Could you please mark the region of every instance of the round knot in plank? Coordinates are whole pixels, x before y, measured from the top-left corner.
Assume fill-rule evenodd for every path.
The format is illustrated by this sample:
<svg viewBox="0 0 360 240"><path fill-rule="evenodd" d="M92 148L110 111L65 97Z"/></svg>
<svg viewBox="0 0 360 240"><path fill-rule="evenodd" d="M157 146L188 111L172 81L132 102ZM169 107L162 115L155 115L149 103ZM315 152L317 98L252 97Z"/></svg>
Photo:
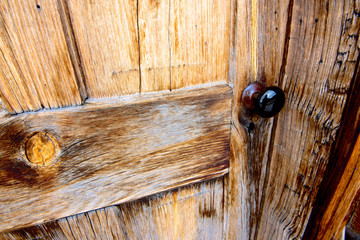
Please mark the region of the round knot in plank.
<svg viewBox="0 0 360 240"><path fill-rule="evenodd" d="M47 134L40 132L38 132L34 134L25 142L25 153L27 160L31 162L32 163L43 166L49 165L54 157L55 153L55 149L56 147L53 138Z"/></svg>

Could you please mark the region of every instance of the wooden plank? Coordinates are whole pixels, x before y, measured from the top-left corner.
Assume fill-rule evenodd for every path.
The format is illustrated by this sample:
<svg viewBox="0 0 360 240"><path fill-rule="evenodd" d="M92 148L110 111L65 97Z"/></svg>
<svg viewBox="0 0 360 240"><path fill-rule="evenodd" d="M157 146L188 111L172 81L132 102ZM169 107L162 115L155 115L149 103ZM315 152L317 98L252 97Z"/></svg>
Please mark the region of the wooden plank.
<svg viewBox="0 0 360 240"><path fill-rule="evenodd" d="M153 196L117 206L112 206L78 215L61 219L51 222L28 228L7 233L0 234L0 239L29 239L33 238L42 239L153 239L221 239L223 231L222 227L223 217L223 178L221 178L179 188L169 192L157 194Z"/></svg>
<svg viewBox="0 0 360 240"><path fill-rule="evenodd" d="M348 214L353 200L360 189L360 175L359 171L360 165L360 136L358 139L353 150L345 170L342 177L340 181L336 187L335 192L328 201L328 204L320 220L316 225L317 229L315 226L309 225L308 228L312 233L307 233L308 235L312 234L313 239L326 239L339 238L340 235L350 217Z"/></svg>
<svg viewBox="0 0 360 240"><path fill-rule="evenodd" d="M139 49L137 19L137 1L116 0L106 1L70 0L66 2L68 9L75 36L75 40L78 48L81 61L84 71L89 98L94 98L111 97L129 94L138 93L140 87L139 64Z"/></svg>
<svg viewBox="0 0 360 240"><path fill-rule="evenodd" d="M138 19L139 23L139 33L140 55L141 83L141 87L140 92L145 92L170 90L170 58L169 35L169 0L155 0L157 1L149 0L143 0L138 3L139 13Z"/></svg>
<svg viewBox="0 0 360 240"><path fill-rule="evenodd" d="M0 198L2 202L0 210L1 231L25 226L98 208L131 200L183 185L216 177L227 173L229 153L229 139L231 88L226 85L220 85L207 88L165 94L127 97L122 101L99 102L90 103L83 107L53 111L23 114L18 116L4 116L1 122L0 175ZM38 156L43 164L37 165L28 161L30 151L34 151L33 156ZM40 141L44 143L40 145L33 144ZM39 140L32 142L34 138Z"/></svg>
<svg viewBox="0 0 360 240"><path fill-rule="evenodd" d="M53 0L36 3L36 2L28 0L19 2L11 0L9 1L1 1L0 6L0 63L2 67L0 73L0 96L6 107L10 113L20 113L25 111L79 105L82 101L79 91L79 84L82 79L77 79L74 70L78 68L73 65L69 54L60 16L57 5L57 1Z"/></svg>
<svg viewBox="0 0 360 240"><path fill-rule="evenodd" d="M214 82L222 82L228 80L229 36L230 34L230 0L222 1L209 1L205 0L197 1L188 0L182 1L170 0L170 30L169 34L170 38L171 70L171 89L175 89L195 85Z"/></svg>
<svg viewBox="0 0 360 240"><path fill-rule="evenodd" d="M346 239L353 240L359 239L360 237L360 217L359 198L360 196L359 191L357 195L351 205L350 210L348 213L349 217L350 216L349 220L346 224L345 231Z"/></svg>
<svg viewBox="0 0 360 240"><path fill-rule="evenodd" d="M241 1L234 0L231 5L232 13L232 27L231 31L229 80L233 87L232 121L230 147L230 159L229 174L226 180L226 197L227 201L226 216L227 221L225 223L226 234L225 239L250 239L250 203L248 171L248 134L246 128L243 127L242 116L243 109L241 103L241 95L242 91L252 79L253 73L251 73L252 65L250 61L251 51L251 9L251 5L249 1Z"/></svg>
<svg viewBox="0 0 360 240"><path fill-rule="evenodd" d="M279 8L288 7L289 12L286 40L284 46L282 66L280 68L278 83L286 92L287 100L284 109L278 116L272 130L272 137L267 148L269 152L269 159L260 171L266 170L266 175L261 207L262 211L261 217L258 222L257 239L269 238L278 239L300 238L303 234L314 205L315 199L330 156L330 150L335 144L335 139L341 122L341 118L353 78L358 57L358 39L351 36L358 35L359 28L357 14L358 10L354 1L321 2L315 1L289 1L288 6L279 3Z"/></svg>
<svg viewBox="0 0 360 240"><path fill-rule="evenodd" d="M231 160L229 172L229 238L256 239L301 239L314 205L316 195L330 156L330 150L334 146L342 115L358 59L358 27L357 6L353 1L328 2L291 0L268 1L256 0L249 4L237 0L237 35L235 47L236 55L235 62L248 61L247 70L238 68L234 74L234 102L240 104L233 115L235 119L231 139ZM277 85L284 89L287 101L283 110L273 119L260 119L242 108L239 97L246 82L260 81L268 86ZM248 144L246 148L240 146L241 142ZM249 26L247 32L243 25ZM233 204L239 208L234 210ZM243 130L237 124L243 125Z"/></svg>
<svg viewBox="0 0 360 240"><path fill-rule="evenodd" d="M360 89L360 70L357 64L357 72L350 90L349 97L343 117L339 135L335 146L332 151L327 170L326 172L315 203L315 206L311 215L305 234L306 237L314 239L324 239L334 237L338 237L351 215L352 204L356 199L356 195L359 195L360 185L360 174L358 169L360 168L360 135L359 131L360 121L360 100L358 96Z"/></svg>

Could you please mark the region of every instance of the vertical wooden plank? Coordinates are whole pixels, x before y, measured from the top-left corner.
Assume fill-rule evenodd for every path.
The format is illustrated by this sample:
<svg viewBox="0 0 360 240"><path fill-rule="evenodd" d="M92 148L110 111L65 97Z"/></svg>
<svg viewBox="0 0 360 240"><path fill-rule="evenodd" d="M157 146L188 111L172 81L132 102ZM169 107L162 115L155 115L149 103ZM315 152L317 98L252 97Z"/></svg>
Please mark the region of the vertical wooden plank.
<svg viewBox="0 0 360 240"><path fill-rule="evenodd" d="M188 0L182 1L178 1L170 0L170 27L171 81L171 89L175 89L200 84L215 82L228 81L228 75L229 39L230 29L230 1L209 1L205 0L197 1Z"/></svg>
<svg viewBox="0 0 360 240"><path fill-rule="evenodd" d="M79 88L78 84L80 80L76 78L67 45L57 4L55 0L37 2L28 0L19 2L14 0L1 1L0 6L0 63L2 67L0 73L0 96L8 111L12 113L19 113L25 111L76 105L81 104L82 100L79 92Z"/></svg>
<svg viewBox="0 0 360 240"><path fill-rule="evenodd" d="M307 234L313 239L337 239L340 235L346 224L349 219L348 213L352 202L360 189L360 174L359 170L360 166L360 136L357 140L349 159L346 161L347 165L340 181L335 188L334 192L327 202L328 204L326 207L325 211L321 211L322 216L316 225L309 225ZM314 212L314 215L319 213ZM316 207L315 210L319 210Z"/></svg>
<svg viewBox="0 0 360 240"><path fill-rule="evenodd" d="M115 0L105 1L69 0L67 2L72 26L74 31L76 43L78 47L81 61L84 71L89 98L97 98L118 96L127 94L138 93L140 85L139 68L139 49L137 19L137 1Z"/></svg>
<svg viewBox="0 0 360 240"><path fill-rule="evenodd" d="M301 238L314 205L314 200L330 156L330 149L334 146L347 96L358 60L358 4L354 1L304 1L290 0L268 1L254 0L249 2L237 1L237 14L235 53L235 66L239 62L247 62L246 70L239 69L230 73L234 80L233 128L231 138L231 160L229 172L229 210L228 235L230 239L278 239ZM267 85L277 85L284 89L287 99L284 109L273 119L259 119L256 115L244 110L241 105L240 96L247 82L259 81Z"/></svg>
<svg viewBox="0 0 360 240"><path fill-rule="evenodd" d="M355 240L360 238L360 215L359 200L360 192L358 192L353 201L351 204L350 211L348 212L349 218L348 222L346 224L345 231L346 239L349 240ZM308 229L307 229L305 235L308 231ZM311 220L312 219L310 219L309 224Z"/></svg>
<svg viewBox="0 0 360 240"><path fill-rule="evenodd" d="M253 173L253 177L264 176L262 180L263 189L259 197L260 201L259 213L256 222L255 235L256 239L278 239L301 238L305 230L321 182L330 156L330 150L334 145L350 86L358 59L358 34L359 30L357 5L353 0L335 1L305 1L291 0L289 1L279 1L273 9L273 4L258 4L265 7L260 14L262 19L264 11L270 14L287 12L287 15L281 65L268 65L259 61L259 73L264 72L263 76L267 85L274 84L281 86L286 93L287 101L283 110L274 120L271 132L271 137L264 146L263 133L254 138L254 152L265 151L263 164ZM266 48L272 38L273 27L276 27L276 18L270 18L266 25L259 24L259 36L263 35L260 49L264 49L265 55L274 56L271 52L271 48ZM260 133L270 126L264 124L259 130L255 124L254 132ZM254 161L259 160L254 153ZM274 75L274 70L280 72Z"/></svg>
<svg viewBox="0 0 360 240"><path fill-rule="evenodd" d="M140 55L141 83L141 92L148 92L155 91L170 90L170 58L169 35L169 0L140 0L138 5L139 11L138 22L139 20L139 33Z"/></svg>
<svg viewBox="0 0 360 240"><path fill-rule="evenodd" d="M242 121L242 113L244 110L241 104L241 95L242 91L252 79L253 73L251 66L250 60L252 49L250 42L252 37L251 18L251 1L241 1L235 0L231 2L232 16L232 22L230 49L230 62L229 80L233 87L232 121L230 147L230 162L228 179L225 182L227 185L226 191L227 203L225 228L226 234L226 239L250 239L250 225L249 221L250 215L250 200L248 170L248 135L246 129L242 126L247 124Z"/></svg>
<svg viewBox="0 0 360 240"><path fill-rule="evenodd" d="M280 86L284 76L284 62L287 56L287 36L289 33L289 23L292 13L291 2L286 0L274 1L267 1L255 0L251 2L250 39L250 63L249 76L250 82L258 81L267 86ZM277 125L276 117L268 119L260 118L257 115L244 110L242 106L240 120L247 131L247 148L248 154L247 163L247 175L249 198L249 239L262 239L259 237L260 225L263 220L262 214L270 210L264 204L266 199L265 194L269 171L269 165L273 148L273 135ZM244 88L241 88L241 95Z"/></svg>
<svg viewBox="0 0 360 240"><path fill-rule="evenodd" d="M316 198L315 206L310 217L309 223L306 229L305 237L315 239L325 239L339 236L342 230L349 219L351 214L352 205L356 205L356 195L360 195L360 175L359 171L360 157L360 135L359 131L360 121L360 99L358 95L360 91L360 77L359 60L357 60L357 72L352 85L349 89L349 99L346 104L346 109L343 116L342 123L337 141L332 151L328 166L318 194Z"/></svg>

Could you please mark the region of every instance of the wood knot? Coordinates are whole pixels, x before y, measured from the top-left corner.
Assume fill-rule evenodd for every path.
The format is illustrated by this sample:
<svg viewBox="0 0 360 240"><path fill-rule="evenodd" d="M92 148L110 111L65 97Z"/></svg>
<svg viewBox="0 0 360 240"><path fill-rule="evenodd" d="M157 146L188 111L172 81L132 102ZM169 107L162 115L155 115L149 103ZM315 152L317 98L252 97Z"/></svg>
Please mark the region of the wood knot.
<svg viewBox="0 0 360 240"><path fill-rule="evenodd" d="M50 135L46 133L38 132L35 133L29 136L25 142L25 155L28 161L29 161L34 164L38 165L45 166L49 165L52 161L55 155L57 147L57 143L55 139Z"/></svg>

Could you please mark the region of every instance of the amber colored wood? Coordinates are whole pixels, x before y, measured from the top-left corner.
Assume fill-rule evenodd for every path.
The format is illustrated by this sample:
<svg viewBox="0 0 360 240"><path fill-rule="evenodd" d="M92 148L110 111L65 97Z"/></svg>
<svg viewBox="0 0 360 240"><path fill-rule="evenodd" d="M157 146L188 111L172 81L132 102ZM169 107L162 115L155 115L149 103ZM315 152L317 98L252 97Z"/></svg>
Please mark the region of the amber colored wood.
<svg viewBox="0 0 360 240"><path fill-rule="evenodd" d="M79 54L85 77L85 82L87 89L89 98L94 98L111 97L129 94L138 93L140 88L139 57L138 27L137 20L137 2L124 0L120 1L115 0L105 1L70 0L66 2Z"/></svg>
<svg viewBox="0 0 360 240"><path fill-rule="evenodd" d="M0 63L1 67L0 76L0 96L7 110L11 113L20 113L26 111L77 105L81 104L82 100L79 91L79 85L82 79L77 79L74 70L74 66L71 61L66 40L66 36L64 32L58 7L56 0L37 2L28 0L24 1L19 1L8 0L0 2Z"/></svg>
<svg viewBox="0 0 360 240"><path fill-rule="evenodd" d="M307 227L305 235L314 239L324 239L337 238L348 221L353 211L352 203L359 199L360 189L360 175L359 171L360 167L360 135L359 131L360 121L360 100L359 96L360 88L360 71L357 64L357 73L353 84L350 89L352 90L349 94L349 99L346 105L346 109L343 116L340 132L330 158L328 167L317 197L315 206ZM360 232L360 228L357 230Z"/></svg>
<svg viewBox="0 0 360 240"><path fill-rule="evenodd" d="M0 206L0 231L17 228L106 206L136 199L169 189L223 175L228 172L231 88L225 85L221 85L187 91L177 91L171 94L150 95L126 98L121 102L113 100L106 103L89 103L85 106L66 110L48 111L11 116L2 117L0 139L1 143L0 154L0 198L2 202ZM25 137L34 132L48 133L56 139L61 150L51 165L43 167L34 167L25 159L21 150Z"/></svg>
<svg viewBox="0 0 360 240"><path fill-rule="evenodd" d="M222 224L224 219L223 210L223 178L221 178L179 188L171 191L158 194L132 202L104 208L98 210L61 219L36 226L6 233L0 234L0 239L115 239L221 239L223 233Z"/></svg>
<svg viewBox="0 0 360 240"><path fill-rule="evenodd" d="M55 156L58 149L58 145L55 138L48 134L40 132L35 132L37 133L32 134L26 139L24 141L24 151L26 159L32 163L42 166L50 165Z"/></svg>
<svg viewBox="0 0 360 240"><path fill-rule="evenodd" d="M75 40L74 30L72 24L68 7L67 0L57 0L57 6L59 11L62 24L66 39L68 50L72 64L74 68L75 73L78 87L83 103L87 99L88 93L87 95L87 90L85 84L85 77L84 73L83 66L81 66L81 61L79 53L77 44Z"/></svg>
<svg viewBox="0 0 360 240"><path fill-rule="evenodd" d="M348 213L350 217L349 221L347 222L345 230L346 240L355 240L360 238L360 208L359 206L360 192L358 191L357 195L353 201L350 208L350 212L348 212Z"/></svg>
<svg viewBox="0 0 360 240"><path fill-rule="evenodd" d="M214 82L223 82L228 80L228 71L230 23L230 0L222 1L214 1L202 0L198 1L188 0L184 1L170 0L170 12L169 27L171 66L171 89L175 89L195 85Z"/></svg>
<svg viewBox="0 0 360 240"><path fill-rule="evenodd" d="M141 0L138 4L139 41L140 49L141 88L140 91L143 92L170 90L170 57L169 34L169 0Z"/></svg>
<svg viewBox="0 0 360 240"><path fill-rule="evenodd" d="M238 107L239 116L233 114L234 124L231 137L231 153L229 175L229 210L228 235L230 239L298 239L303 236L321 182L339 129L344 108L351 85L358 59L358 5L353 1L307 1L293 0L267 1L255 0L250 2L237 1L236 24L234 50L235 65L239 62L243 62L247 69L237 68L229 74L233 77L234 91L234 108ZM286 102L284 109L273 119L260 119L255 115L243 109L238 97L244 87L245 82L259 81L268 86L276 85L285 90ZM240 143L245 143L248 147L243 147ZM236 119L239 119L240 129Z"/></svg>
<svg viewBox="0 0 360 240"><path fill-rule="evenodd" d="M360 188L360 175L359 171L360 165L360 138L359 136L354 148L342 177L340 181L336 187L334 195L328 200L328 204L325 211L324 211L319 223L315 226L309 225L308 228L313 230L308 230L315 232L313 239L330 239L339 237L349 218L348 213L350 209L351 204ZM315 212L316 215L320 213ZM315 211L319 210L315 208Z"/></svg>

